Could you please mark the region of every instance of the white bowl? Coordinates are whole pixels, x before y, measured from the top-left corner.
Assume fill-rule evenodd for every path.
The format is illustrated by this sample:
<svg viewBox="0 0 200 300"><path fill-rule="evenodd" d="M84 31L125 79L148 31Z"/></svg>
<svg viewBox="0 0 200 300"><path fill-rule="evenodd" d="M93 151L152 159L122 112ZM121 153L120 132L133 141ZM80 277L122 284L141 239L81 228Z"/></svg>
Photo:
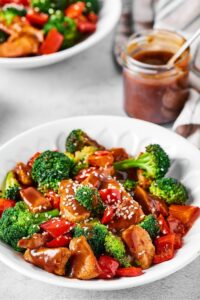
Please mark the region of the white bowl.
<svg viewBox="0 0 200 300"><path fill-rule="evenodd" d="M197 149L184 139L168 130L153 124L138 120L128 118L108 116L90 116L88 117L78 117L61 120L40 126L26 132L13 139L9 142L0 148L0 182L2 182L6 172L13 167L17 161L22 161L26 162L33 153L49 149L55 149L64 150L64 146L66 137L71 130L77 128L81 128L94 138L107 147L125 147L130 154L134 154L144 148L144 146L150 143L159 143L167 152L172 160L172 165L168 174L181 180L190 189L193 205L200 206L200 188L199 184L200 172L200 153ZM200 253L200 220L199 218L184 239L184 246L180 249L172 260L156 265L145 271L145 274L139 277L129 278L123 278L111 280L96 280L84 281L60 277L46 272L24 261L21 255L14 251L4 243L0 242L0 260L15 270L29 277L51 284L59 286L81 289L98 290L114 290L128 288L143 285L165 277L184 267L196 258Z"/></svg>
<svg viewBox="0 0 200 300"><path fill-rule="evenodd" d="M78 44L70 48L53 54L40 56L19 58L0 58L0 65L1 67L17 69L33 68L40 67L52 64L61 61L81 52L95 44L105 37L114 27L119 19L121 12L121 0L101 0L102 6L100 13L100 17L97 28L96 32L91 35L86 39Z"/></svg>

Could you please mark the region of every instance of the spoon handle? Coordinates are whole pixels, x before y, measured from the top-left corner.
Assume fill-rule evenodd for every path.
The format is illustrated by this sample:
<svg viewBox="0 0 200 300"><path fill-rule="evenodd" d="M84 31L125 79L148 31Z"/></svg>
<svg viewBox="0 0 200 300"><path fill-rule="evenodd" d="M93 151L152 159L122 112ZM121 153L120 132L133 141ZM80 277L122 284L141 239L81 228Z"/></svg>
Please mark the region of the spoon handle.
<svg viewBox="0 0 200 300"><path fill-rule="evenodd" d="M173 55L171 59L168 61L167 65L172 66L177 60L184 52L194 41L195 40L200 36L200 28L199 28L194 35L185 42L181 48L177 51L175 55Z"/></svg>

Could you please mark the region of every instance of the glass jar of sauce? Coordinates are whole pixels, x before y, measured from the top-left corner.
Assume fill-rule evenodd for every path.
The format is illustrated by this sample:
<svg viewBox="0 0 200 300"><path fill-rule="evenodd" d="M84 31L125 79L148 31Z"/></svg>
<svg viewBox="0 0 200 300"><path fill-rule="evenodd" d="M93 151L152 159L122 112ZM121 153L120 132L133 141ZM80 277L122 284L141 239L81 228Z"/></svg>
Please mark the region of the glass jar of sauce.
<svg viewBox="0 0 200 300"><path fill-rule="evenodd" d="M171 31L161 30L153 30L133 35L129 40L122 57L124 62L123 74L124 86L124 106L125 110L129 116L156 123L161 124L167 123L175 120L183 107L188 97L189 91L188 87L189 61L190 57L189 50L185 51L181 58L173 65L169 67L167 63L169 60L177 51L185 41L183 37L176 33Z"/></svg>

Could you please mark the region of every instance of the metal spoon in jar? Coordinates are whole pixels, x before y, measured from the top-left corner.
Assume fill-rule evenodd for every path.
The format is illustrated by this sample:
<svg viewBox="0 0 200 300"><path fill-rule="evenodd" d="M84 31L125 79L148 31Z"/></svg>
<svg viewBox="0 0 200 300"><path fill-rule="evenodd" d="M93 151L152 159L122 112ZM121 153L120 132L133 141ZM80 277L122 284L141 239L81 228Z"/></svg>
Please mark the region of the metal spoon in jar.
<svg viewBox="0 0 200 300"><path fill-rule="evenodd" d="M181 47L171 58L168 62L167 64L168 68L171 68L174 64L184 52L185 51L186 51L189 46L200 36L200 28L199 28L192 37L187 40Z"/></svg>

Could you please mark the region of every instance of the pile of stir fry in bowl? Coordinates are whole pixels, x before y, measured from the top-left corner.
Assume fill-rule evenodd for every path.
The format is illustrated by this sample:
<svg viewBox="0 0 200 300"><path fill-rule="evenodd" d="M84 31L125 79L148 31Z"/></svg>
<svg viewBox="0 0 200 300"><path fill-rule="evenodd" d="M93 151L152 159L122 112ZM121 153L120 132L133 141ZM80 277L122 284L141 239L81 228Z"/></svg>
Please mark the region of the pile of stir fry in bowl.
<svg viewBox="0 0 200 300"><path fill-rule="evenodd" d="M187 189L178 180L165 176L170 166L170 161L168 156L159 144L148 145L144 152L140 153L135 157L130 157L124 148L106 149L88 136L84 131L75 128L66 139L66 152L48 150L41 153L36 153L26 164L22 162L17 163L14 169L8 172L3 184L0 202L0 239L12 247L17 251L22 252L25 260L51 273L72 278L83 279L110 279L116 277L132 277L142 275L143 271L155 264L161 263L171 259L176 255L176 251L183 246L183 238L200 214L200 208L186 204L188 197Z"/></svg>
<svg viewBox="0 0 200 300"><path fill-rule="evenodd" d="M51 54L64 49L71 47L75 45L84 39L89 35L96 31L99 9L99 0L14 0L0 0L0 57L23 57L37 55Z"/></svg>

